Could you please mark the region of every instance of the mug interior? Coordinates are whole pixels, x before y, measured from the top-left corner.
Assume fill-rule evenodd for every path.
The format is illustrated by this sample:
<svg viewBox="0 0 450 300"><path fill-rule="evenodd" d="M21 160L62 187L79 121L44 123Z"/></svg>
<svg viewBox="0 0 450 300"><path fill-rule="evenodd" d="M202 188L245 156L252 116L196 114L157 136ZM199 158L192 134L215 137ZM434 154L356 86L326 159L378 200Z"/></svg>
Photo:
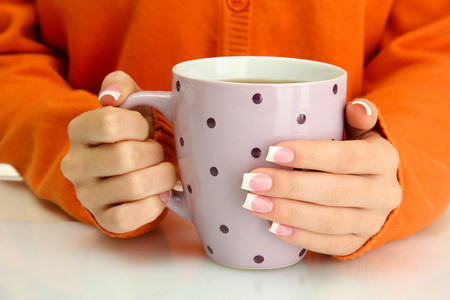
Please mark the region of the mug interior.
<svg viewBox="0 0 450 300"><path fill-rule="evenodd" d="M178 64L173 68L173 72L181 76L199 80L218 81L223 81L241 79L258 79L277 82L283 81L292 82L302 82L323 81L335 79L342 76L346 76L346 71L336 66L316 61L289 58L275 57L249 56L234 56L232 57L219 57L200 59L188 61Z"/></svg>

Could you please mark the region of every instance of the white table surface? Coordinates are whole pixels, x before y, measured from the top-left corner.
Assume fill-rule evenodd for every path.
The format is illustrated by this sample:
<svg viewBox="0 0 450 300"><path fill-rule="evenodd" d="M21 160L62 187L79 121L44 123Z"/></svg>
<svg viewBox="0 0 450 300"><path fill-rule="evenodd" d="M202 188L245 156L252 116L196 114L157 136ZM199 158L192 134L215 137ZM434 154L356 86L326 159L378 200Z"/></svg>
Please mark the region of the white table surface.
<svg viewBox="0 0 450 300"><path fill-rule="evenodd" d="M235 269L219 265L208 259L192 224L170 213L158 228L150 233L134 239L114 239L103 234L93 227L74 221L55 206L35 197L22 181L0 181L0 300L19 299L188 299L355 299L450 299L450 209L435 223L414 235L402 240L388 243L356 259L343 261L310 252L304 261L291 267L268 271L252 271Z"/></svg>

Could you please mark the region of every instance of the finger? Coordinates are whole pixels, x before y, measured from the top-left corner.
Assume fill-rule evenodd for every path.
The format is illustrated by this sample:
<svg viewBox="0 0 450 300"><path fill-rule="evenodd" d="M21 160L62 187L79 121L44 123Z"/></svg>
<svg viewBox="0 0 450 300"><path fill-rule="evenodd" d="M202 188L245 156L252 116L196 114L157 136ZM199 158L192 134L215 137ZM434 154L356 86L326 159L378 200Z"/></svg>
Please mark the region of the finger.
<svg viewBox="0 0 450 300"><path fill-rule="evenodd" d="M346 138L349 140L356 139L363 135L374 128L377 122L378 111L375 105L366 99L356 99L346 104L345 111L345 116L347 124L346 129Z"/></svg>
<svg viewBox="0 0 450 300"><path fill-rule="evenodd" d="M301 171L295 171L279 169L256 169L253 173L249 173L249 178L247 186L243 185L242 188L251 192L264 196L299 200L320 205L336 207L368 208L375 209L384 204L382 200L376 201L367 201L368 194L372 198L381 198L381 188L368 177L349 175L339 175L321 172Z"/></svg>
<svg viewBox="0 0 450 300"><path fill-rule="evenodd" d="M134 171L154 166L163 162L164 160L164 152L162 146L154 140L150 139L143 142L130 140L131 141L123 141L119 143L108 144L104 144L94 147L87 148L83 157L84 162L79 163L87 166L84 170L85 175L92 177L109 177L128 173Z"/></svg>
<svg viewBox="0 0 450 300"><path fill-rule="evenodd" d="M77 195L80 200L94 215L99 215L106 209L119 204L146 198L153 195L158 195L173 188L176 184L177 178L176 170L173 164L165 162L158 165L129 173L100 180L92 183L88 186L81 186L77 187Z"/></svg>
<svg viewBox="0 0 450 300"><path fill-rule="evenodd" d="M99 99L100 103L104 106L118 106L122 104L129 95L133 93L141 90L133 79L129 75L122 71L116 71L109 74L105 77L101 86L101 91L99 94Z"/></svg>
<svg viewBox="0 0 450 300"><path fill-rule="evenodd" d="M86 112L71 121L68 129L69 137L73 145L81 144L82 145L97 145L103 143L113 143L125 140L146 140L149 134L149 130L150 126L146 119L138 112L112 107L103 107L98 109Z"/></svg>
<svg viewBox="0 0 450 300"><path fill-rule="evenodd" d="M380 136L370 135L361 140L345 141L295 141L283 142L269 148L268 154L266 160L285 166L300 169L305 169L321 171L339 174L378 174L385 169L385 165L384 156L389 147L386 143L387 141Z"/></svg>
<svg viewBox="0 0 450 300"><path fill-rule="evenodd" d="M302 201L295 201L290 199L274 198L258 199L264 196L256 196L256 199L252 201L255 208L259 208L258 201L271 201L273 205L273 209L267 213L262 213L250 210L250 212L258 217L297 228L323 234L349 234L372 235L378 232L380 224L384 224L384 220L378 220L370 210L348 207L333 207L315 204ZM250 205L246 207L251 207L251 203Z"/></svg>
<svg viewBox="0 0 450 300"><path fill-rule="evenodd" d="M123 233L132 231L144 225L153 221L161 214L165 207L165 204L160 200L159 196L155 195L141 200L124 203L110 208L96 220L105 229L111 232L118 233Z"/></svg>
<svg viewBox="0 0 450 300"><path fill-rule="evenodd" d="M367 238L352 234L334 235L317 233L297 228L293 228L291 236L286 236L274 235L278 238L286 242L314 252L330 255L345 256L353 253L363 246Z"/></svg>

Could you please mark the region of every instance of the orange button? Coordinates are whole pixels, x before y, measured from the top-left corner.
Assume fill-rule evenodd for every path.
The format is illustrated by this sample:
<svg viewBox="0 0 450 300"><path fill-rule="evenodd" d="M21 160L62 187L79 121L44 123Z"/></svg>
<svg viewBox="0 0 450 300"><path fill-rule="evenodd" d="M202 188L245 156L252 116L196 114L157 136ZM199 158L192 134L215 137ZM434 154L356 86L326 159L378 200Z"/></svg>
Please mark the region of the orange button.
<svg viewBox="0 0 450 300"><path fill-rule="evenodd" d="M243 11L248 7L250 0L227 0L227 3L230 8L235 11Z"/></svg>

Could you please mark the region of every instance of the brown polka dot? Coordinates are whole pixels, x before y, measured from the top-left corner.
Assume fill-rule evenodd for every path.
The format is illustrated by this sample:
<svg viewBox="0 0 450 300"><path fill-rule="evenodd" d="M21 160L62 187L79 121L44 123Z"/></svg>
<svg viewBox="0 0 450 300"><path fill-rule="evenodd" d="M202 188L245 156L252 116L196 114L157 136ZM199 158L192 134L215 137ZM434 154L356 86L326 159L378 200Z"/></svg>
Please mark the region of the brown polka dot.
<svg viewBox="0 0 450 300"><path fill-rule="evenodd" d="M217 176L218 174L219 173L217 168L215 167L211 167L210 170L210 174L213 176Z"/></svg>
<svg viewBox="0 0 450 300"><path fill-rule="evenodd" d="M254 262L258 264L262 263L263 261L264 263L264 257L260 255L258 255L254 257Z"/></svg>
<svg viewBox="0 0 450 300"><path fill-rule="evenodd" d="M257 148L253 148L251 152L251 155L255 158L259 158L262 154L262 153L261 149Z"/></svg>
<svg viewBox="0 0 450 300"><path fill-rule="evenodd" d="M216 122L214 118L209 118L207 121L207 126L210 128L214 128L216 126Z"/></svg>
<svg viewBox="0 0 450 300"><path fill-rule="evenodd" d="M257 93L253 95L252 99L255 104L261 104L263 101L263 96L259 93Z"/></svg>
<svg viewBox="0 0 450 300"><path fill-rule="evenodd" d="M306 115L304 114L300 114L297 118L297 123L300 124L304 124L306 121Z"/></svg>
<svg viewBox="0 0 450 300"><path fill-rule="evenodd" d="M225 234L228 234L229 232L229 228L225 225L221 225L220 227L220 231Z"/></svg>

